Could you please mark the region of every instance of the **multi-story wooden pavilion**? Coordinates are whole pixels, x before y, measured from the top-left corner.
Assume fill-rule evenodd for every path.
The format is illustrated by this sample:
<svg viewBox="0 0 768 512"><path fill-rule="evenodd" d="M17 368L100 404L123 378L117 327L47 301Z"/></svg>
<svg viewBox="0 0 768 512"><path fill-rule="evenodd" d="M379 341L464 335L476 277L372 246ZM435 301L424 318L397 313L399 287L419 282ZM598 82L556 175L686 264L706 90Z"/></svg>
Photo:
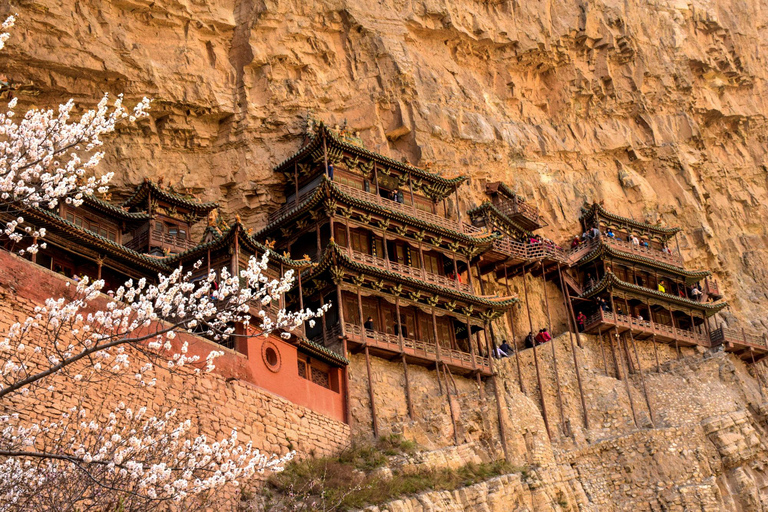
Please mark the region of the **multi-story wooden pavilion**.
<svg viewBox="0 0 768 512"><path fill-rule="evenodd" d="M585 233L596 227L600 235L581 243L590 251L575 263L576 279L572 287L578 295L573 302L574 309L588 316L584 326L585 332L596 334L626 335L633 339L649 339L678 346L702 346L707 348L724 343L726 350L735 352L744 358L760 358L768 353L768 346L751 342L744 336L735 337L731 332L726 341L725 331L711 327L708 319L728 305L721 298L716 282L710 279L710 272L684 269L679 251L669 248L669 242L681 229L653 225L620 216L607 211L598 203L582 209L581 223Z"/></svg>
<svg viewBox="0 0 768 512"><path fill-rule="evenodd" d="M469 261L489 248L500 236L464 223L460 212L446 199L457 194L458 187L467 179L463 176L448 178L364 149L359 143L321 124L314 128L299 151L275 168L289 179L286 204L270 216L268 225L255 236L262 240L274 241L276 249L297 260L305 255L318 264L302 275L303 306L316 307L329 302L339 305L306 334L318 342L341 352L365 352L370 378L370 356L402 361L406 375L406 397L412 414L407 372L410 363L481 378L493 374L486 323L499 316L517 300L513 297L483 296L475 287Z"/></svg>

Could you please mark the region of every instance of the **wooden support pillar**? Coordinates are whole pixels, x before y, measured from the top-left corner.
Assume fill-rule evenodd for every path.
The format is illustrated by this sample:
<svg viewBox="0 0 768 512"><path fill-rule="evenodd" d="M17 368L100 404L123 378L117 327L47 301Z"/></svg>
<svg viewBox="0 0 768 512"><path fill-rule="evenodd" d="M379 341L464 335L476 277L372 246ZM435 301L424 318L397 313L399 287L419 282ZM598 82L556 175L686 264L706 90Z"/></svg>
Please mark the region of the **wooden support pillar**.
<svg viewBox="0 0 768 512"><path fill-rule="evenodd" d="M408 365L407 363L405 354L402 354L401 356L404 372L405 387L405 391L408 413L410 419L413 420L415 419L414 413L411 395L411 391L409 379Z"/></svg>
<svg viewBox="0 0 768 512"><path fill-rule="evenodd" d="M520 347L519 349L516 339L514 312L513 308L508 309L509 320L512 336L513 346L515 351L515 355L517 370L519 384L521 392L524 394L526 393L522 377L519 354ZM505 264L504 271L505 283L507 294L510 297L511 293L508 279L507 268Z"/></svg>
<svg viewBox="0 0 768 512"><path fill-rule="evenodd" d="M344 419L345 423L350 424L350 401L349 372L348 365L346 365L343 370L342 375L343 379L344 397ZM343 337L342 342L342 348L344 357L349 358L347 339Z"/></svg>
<svg viewBox="0 0 768 512"><path fill-rule="evenodd" d="M344 314L344 309L342 299L342 292L340 287L337 283L336 288L337 292L338 312L338 318L341 335L344 338L346 334ZM363 338L365 338L365 334L363 330ZM362 318L360 321L362 326Z"/></svg>
<svg viewBox="0 0 768 512"><path fill-rule="evenodd" d="M601 349L602 357L604 365L604 372L607 377L608 375L607 362L604 343L603 341L601 328L599 326L598 329L598 337Z"/></svg>
<svg viewBox="0 0 768 512"><path fill-rule="evenodd" d="M455 251L451 253L452 258L453 268L454 269L455 285L456 289L460 289L459 282L460 279L458 271L457 262Z"/></svg>
<svg viewBox="0 0 768 512"><path fill-rule="evenodd" d="M550 441L552 437L548 419L541 377L538 361L538 347L535 341L534 342L533 351L536 374L541 403L542 416L547 432ZM533 327L527 288L527 281L525 275L525 265L523 265L522 272L522 276L524 284L524 292L530 331L531 335L533 331Z"/></svg>
<svg viewBox="0 0 768 512"><path fill-rule="evenodd" d="M319 262L321 258L322 254L321 232L321 228L319 220L316 226L316 246L317 254L316 261Z"/></svg>
<svg viewBox="0 0 768 512"><path fill-rule="evenodd" d="M503 419L503 410L501 404L501 399L498 387L496 376L493 365L493 359L491 351L490 343L487 332L490 327L489 321L484 323L484 335L489 356L489 365L492 376L491 377L492 385L497 408L497 415L499 426L499 433L505 460L509 461L509 456L506 439L506 428Z"/></svg>
<svg viewBox="0 0 768 512"><path fill-rule="evenodd" d="M703 320L704 320L705 331L707 338L708 344L711 348L712 343L711 334L708 317L706 316L706 312L704 312L704 316Z"/></svg>
<svg viewBox="0 0 768 512"><path fill-rule="evenodd" d="M373 433L375 438L379 437L378 423L376 413L372 375L369 351L367 343L364 346L364 351L366 362L367 373L370 405L372 417L372 421Z"/></svg>
<svg viewBox="0 0 768 512"><path fill-rule="evenodd" d="M542 261L539 261L542 271L543 287L549 332L551 337L550 344L552 349L553 363L553 369L555 377L556 389L562 430L566 428L563 405L562 395L557 361L556 350L551 321L550 309L547 290L546 289L547 282L546 277L546 270Z"/></svg>
<svg viewBox="0 0 768 512"><path fill-rule="evenodd" d="M102 276L102 271L103 263L104 259L102 257L98 257L97 260L97 280L101 280ZM36 254L32 254L32 261L36 263Z"/></svg>
<svg viewBox="0 0 768 512"><path fill-rule="evenodd" d="M765 400L765 393L761 374L760 369L756 363L754 355L754 350L751 346L749 349L751 357L752 362L752 366L755 372L755 376L758 383L760 394L762 399Z"/></svg>
<svg viewBox="0 0 768 512"><path fill-rule="evenodd" d="M298 286L299 302L300 310L302 311L304 310L303 293L301 274L301 270L299 269L298 273L297 271L298 277Z"/></svg>
<svg viewBox="0 0 768 512"><path fill-rule="evenodd" d="M677 355L677 359L680 359L682 356L679 346L678 339L678 328L674 317L674 313L671 306L669 310L670 312L670 316L673 326L674 339L675 343L675 347Z"/></svg>
<svg viewBox="0 0 768 512"><path fill-rule="evenodd" d="M449 408L452 424L453 429L454 445L457 446L459 445L458 432L455 417L453 402L451 395L447 367L444 363L442 366L443 373L445 380L446 396L449 404Z"/></svg>
<svg viewBox="0 0 768 512"><path fill-rule="evenodd" d="M626 342L626 335L623 340L627 356L628 368L628 372L632 374L636 373L634 362L631 358L631 354L629 350L628 346ZM630 329L629 327L630 336L632 329L632 316L630 307L628 301L627 297L625 295L624 299L627 315L629 319Z"/></svg>
<svg viewBox="0 0 768 512"><path fill-rule="evenodd" d="M468 284L470 287L470 289L474 290L473 277L472 277L470 260L468 256L466 263L467 267L468 280ZM481 279L479 275L477 279Z"/></svg>
<svg viewBox="0 0 768 512"><path fill-rule="evenodd" d="M418 241L419 257L422 273L426 278L426 268L423 251L423 244L421 240Z"/></svg>
<svg viewBox="0 0 768 512"><path fill-rule="evenodd" d="M412 208L415 208L415 202L413 190L412 180L412 176L410 172L408 174L409 191L410 193L411 204Z"/></svg>
<svg viewBox="0 0 768 512"><path fill-rule="evenodd" d="M459 203L458 186L454 191L456 203L457 219L457 223L460 224L462 219L461 213L461 209L459 205Z"/></svg>
<svg viewBox="0 0 768 512"><path fill-rule="evenodd" d="M624 381L626 390L628 397L629 402L634 423L636 427L638 426L637 417L634 405L634 402L629 384L629 379L628 374ZM622 349L620 340L620 336L617 328L616 333L617 346L619 353L619 360L618 364L621 364L622 356ZM618 372L618 366L617 369Z"/></svg>
<svg viewBox="0 0 768 512"><path fill-rule="evenodd" d="M630 340L637 360L638 370L641 379L641 383L645 397L646 404L648 409L652 428L655 428L655 417L649 395L644 378L644 374L634 338L630 328Z"/></svg>
<svg viewBox="0 0 768 512"><path fill-rule="evenodd" d="M469 315L466 315L467 340L467 342L470 351L472 364L472 368L475 370L477 369L476 354L472 340L471 327L470 319Z"/></svg>
<svg viewBox="0 0 768 512"><path fill-rule="evenodd" d="M577 381L583 413L584 425L585 429L589 429L589 423L587 409L584 394L580 369L576 350L570 328L569 330L569 337ZM570 313L568 322L576 332L576 336L579 336L577 323L571 307L569 294L566 296L566 286L564 282L559 262L557 266L561 289L565 292L563 296L566 308L566 314ZM581 347L580 339L578 346Z"/></svg>
<svg viewBox="0 0 768 512"><path fill-rule="evenodd" d="M431 315L433 330L433 334L435 338L436 350L436 369L438 377L438 382L440 389L440 394L442 394L442 388L439 377L441 357L441 349L439 341L439 337L435 312L433 306L431 309Z"/></svg>
<svg viewBox="0 0 768 512"><path fill-rule="evenodd" d="M398 336L399 345L401 353L404 353L404 345L403 326L401 322L401 319L399 303L399 296L396 296L395 298L397 330Z"/></svg>
<svg viewBox="0 0 768 512"><path fill-rule="evenodd" d="M380 190L379 186L378 173L377 164L375 160L374 161L373 173L373 177L375 184L375 189L376 195L379 199L380 197ZM378 198L377 201L379 200Z"/></svg>

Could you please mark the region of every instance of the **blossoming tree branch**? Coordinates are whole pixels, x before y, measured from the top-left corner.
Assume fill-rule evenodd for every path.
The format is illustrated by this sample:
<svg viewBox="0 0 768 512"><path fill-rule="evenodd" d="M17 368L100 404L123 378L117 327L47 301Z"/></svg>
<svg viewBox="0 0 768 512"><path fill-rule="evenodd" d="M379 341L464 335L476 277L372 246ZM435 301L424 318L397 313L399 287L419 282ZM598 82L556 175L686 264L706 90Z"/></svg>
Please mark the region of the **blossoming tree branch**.
<svg viewBox="0 0 768 512"><path fill-rule="evenodd" d="M126 282L109 297L101 293L105 282L83 278L61 298L50 298L35 308L33 314L0 334L0 511L53 509L68 510L148 510L170 504L186 510L228 484L235 485L257 472L279 468L290 456L263 455L249 443L239 442L237 432L213 442L173 408L162 410L142 402L139 392L117 403L94 406L92 394L115 381L126 382L137 390L153 390L159 373L184 371L186 375L211 371L221 351L211 350L206 357L189 355L188 342L180 343L176 334L194 332L219 341L234 335L234 324L264 335L279 331L283 336L328 310L274 311L269 306L293 286L293 270L274 280L266 276L268 254L261 259L252 258L238 276L212 270L206 278L192 283L191 272L179 268L169 276L158 275L157 285L143 280ZM16 100L10 100L7 112L0 114L0 212L3 236L17 244L19 253L33 253L44 247L45 231L27 225L23 214L33 208L53 209L62 201L78 207L89 193L106 192L112 173L96 177L93 171L102 158L102 136L113 132L120 122L132 123L148 116L149 100L143 99L129 113L119 96L110 108L106 94L96 107L72 121L73 101L59 106L58 110L29 110L18 123L15 119ZM10 16L1 27L0 50L4 45L15 20ZM43 404L66 403L58 413L42 414ZM61 399L65 387L68 400Z"/></svg>

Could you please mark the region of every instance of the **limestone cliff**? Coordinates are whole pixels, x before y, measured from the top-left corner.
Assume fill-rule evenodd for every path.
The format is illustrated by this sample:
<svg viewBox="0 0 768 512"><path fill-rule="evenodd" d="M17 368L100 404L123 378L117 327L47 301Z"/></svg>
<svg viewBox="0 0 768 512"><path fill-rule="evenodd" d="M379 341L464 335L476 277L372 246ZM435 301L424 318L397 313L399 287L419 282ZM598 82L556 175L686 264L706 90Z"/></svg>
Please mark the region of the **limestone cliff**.
<svg viewBox="0 0 768 512"><path fill-rule="evenodd" d="M419 164L432 162L438 171L470 173L472 180L463 208L480 200L484 180L504 180L542 208L550 224L547 234L558 240L575 229L580 205L586 200L605 200L608 208L635 217L684 227L680 243L687 265L712 269L723 282L734 313L758 327L766 321L767 250L766 117L768 110L768 7L760 0L517 1L513 0L316 1L280 0L9 0L0 10L20 13L20 23L9 49L0 56L0 64L24 104L49 105L72 96L86 106L106 91L136 98L146 94L155 99L152 121L123 132L110 144L104 170L116 170L119 184L134 184L149 175L186 188L206 199L219 200L257 228L281 201L280 179L269 170L298 147L305 117L310 113L332 124L346 122L375 150Z"/></svg>
<svg viewBox="0 0 768 512"><path fill-rule="evenodd" d="M257 229L281 202L282 178L270 169L299 147L307 115L358 130L368 148L451 174L469 173L471 193L462 196L462 210L480 202L486 180L503 180L542 209L549 225L544 234L560 241L574 231L583 201L604 200L608 209L634 218L684 227L679 241L687 266L711 269L718 279L741 325L768 329L768 178L768 6L761 0L548 0L323 0L10 0L0 4L0 13L18 12L20 20L0 65L22 106L51 106L70 97L89 107L105 92L125 94L129 103L145 95L155 98L151 119L121 131L109 142L102 171L116 171L118 195L148 175L224 205L225 211ZM544 428L530 360L522 361L526 393L520 393L512 360L505 363L502 382L511 454L519 461L540 468L530 482L509 476L451 496L431 497L443 504L432 508L414 498L387 510L578 510L766 510L766 410L756 382L732 356L689 354L645 375L656 417L653 429L638 374L630 378L635 420L625 388L593 339L582 352L591 429L582 429L569 345L561 340L565 411L560 418L551 371L545 378L545 401L554 433L551 443ZM462 398L439 395L425 391L422 413L432 420L432 432L413 425L411 435L426 443L452 438L451 409ZM485 403L460 424L463 443L482 443L495 431L495 407ZM365 426L368 412L364 402L352 409L353 424ZM455 393L476 401L471 381L462 381ZM403 416L403 403L391 401L392 422ZM379 360L381 382L395 375ZM422 391L435 385L424 369ZM655 362L644 358L642 365L647 371Z"/></svg>

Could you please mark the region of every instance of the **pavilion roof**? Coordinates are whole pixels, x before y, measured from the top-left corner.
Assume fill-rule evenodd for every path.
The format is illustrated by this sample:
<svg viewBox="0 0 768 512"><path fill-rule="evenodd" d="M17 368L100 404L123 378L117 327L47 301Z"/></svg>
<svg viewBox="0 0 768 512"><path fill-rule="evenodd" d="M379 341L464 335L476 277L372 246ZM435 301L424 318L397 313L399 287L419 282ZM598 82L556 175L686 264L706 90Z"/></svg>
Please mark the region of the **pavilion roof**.
<svg viewBox="0 0 768 512"><path fill-rule="evenodd" d="M292 166L294 162L300 161L312 155L318 151L322 154L324 140L329 151L335 149L349 152L355 155L377 163L388 168L393 168L405 173L409 173L434 185L433 189L434 195L438 199L447 196L469 177L465 175L461 175L451 178L447 178L433 172L394 159L364 148L346 140L321 122L316 129L309 133L306 143L293 154L275 167L273 171L292 175L294 171Z"/></svg>
<svg viewBox="0 0 768 512"><path fill-rule="evenodd" d="M297 269L302 269L313 266L315 264L307 260L294 260L278 253L257 240L248 233L248 229L238 220L235 224L221 232L209 227L205 232L211 234L210 240L202 243L184 252L167 257L163 261L166 265L173 266L203 257L210 250L215 250L230 246L234 244L235 237L237 237L240 245L255 254L269 253L270 260L282 264L287 267Z"/></svg>
<svg viewBox="0 0 768 512"><path fill-rule="evenodd" d="M205 214L218 207L218 203L214 202L210 202L204 203L194 200L188 196L176 192L172 190L163 189L152 180L145 179L138 188L134 192L122 205L128 207L138 206L144 202L151 192L153 198L162 200L173 205L191 210L198 214Z"/></svg>
<svg viewBox="0 0 768 512"><path fill-rule="evenodd" d="M134 221L142 221L150 219L150 215L145 212L130 212L126 207L114 204L108 201L99 198L92 194L83 196L83 203L88 206L121 220Z"/></svg>
<svg viewBox="0 0 768 512"><path fill-rule="evenodd" d="M495 310L506 310L519 301L518 297L484 296L470 294L459 290L428 282L374 266L350 259L344 249L331 240L328 245L318 265L302 274L302 280L310 279L335 266L341 266L361 274L383 278L396 283L408 285L448 298L456 299L477 306L485 307Z"/></svg>
<svg viewBox="0 0 768 512"><path fill-rule="evenodd" d="M617 227L622 227L631 228L636 231L647 236L655 235L665 241L673 236L682 229L678 227L665 227L634 220L605 210L603 206L598 203L582 207L580 218L588 222L596 218L608 220Z"/></svg>
<svg viewBox="0 0 768 512"><path fill-rule="evenodd" d="M494 205L489 201L482 202L482 204L467 211L467 214L472 218L479 216L486 212L504 224L512 231L516 231L530 237L533 233L525 229L515 222L502 212Z"/></svg>
<svg viewBox="0 0 768 512"><path fill-rule="evenodd" d="M694 282L711 275L711 272L706 270L688 270L682 267L639 255L619 250L601 241L601 242L596 248L586 255L578 262L580 265L588 263L598 258L602 258L607 255L618 259L635 262L657 268L663 269L672 273L685 277L687 282Z"/></svg>
<svg viewBox="0 0 768 512"><path fill-rule="evenodd" d="M427 229L432 232L445 236L476 246L489 245L502 236L489 232L474 234L468 234L417 218L399 210L389 208L385 206L349 195L336 186L333 181L324 176L312 195L307 198L295 209L291 210L284 215L268 225L254 236L264 238L291 220L297 218L306 212L316 210L329 196L344 204L353 205L361 210L383 214L388 217L416 227Z"/></svg>
<svg viewBox="0 0 768 512"><path fill-rule="evenodd" d="M594 297L604 290L611 289L617 289L646 297L652 299L652 303L662 305L673 304L694 309L703 310L707 316L713 315L728 305L725 301L713 303L709 303L694 301L690 299L676 296L623 281L611 272L607 272L599 282L598 282L590 289L581 294L580 297L586 299Z"/></svg>

